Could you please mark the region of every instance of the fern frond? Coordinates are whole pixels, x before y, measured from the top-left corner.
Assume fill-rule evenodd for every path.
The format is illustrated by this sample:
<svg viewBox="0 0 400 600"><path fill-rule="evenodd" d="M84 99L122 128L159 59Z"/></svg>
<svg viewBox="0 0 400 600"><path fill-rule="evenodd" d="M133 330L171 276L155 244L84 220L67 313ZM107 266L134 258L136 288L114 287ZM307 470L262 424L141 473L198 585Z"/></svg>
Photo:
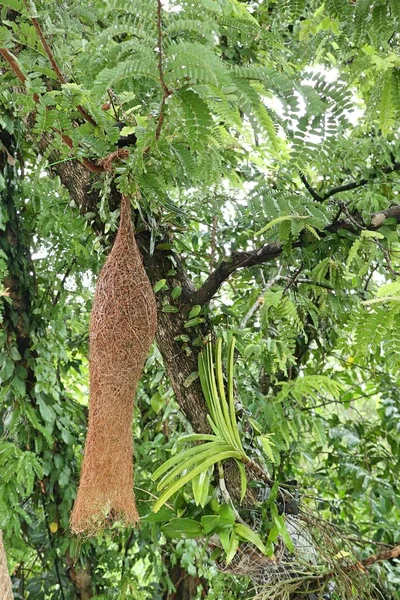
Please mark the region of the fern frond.
<svg viewBox="0 0 400 600"><path fill-rule="evenodd" d="M277 150L279 146L274 122L270 116L267 108L263 102L261 97L251 84L244 80L236 79L235 84L238 94L238 102L243 111L246 112L254 128L255 132L260 131L266 134L274 149Z"/></svg>
<svg viewBox="0 0 400 600"><path fill-rule="evenodd" d="M190 139L191 146L194 150L203 148L211 134L214 127L214 123L208 107L205 101L197 94L191 90L186 90L179 93L178 98L182 108L184 117L185 128Z"/></svg>

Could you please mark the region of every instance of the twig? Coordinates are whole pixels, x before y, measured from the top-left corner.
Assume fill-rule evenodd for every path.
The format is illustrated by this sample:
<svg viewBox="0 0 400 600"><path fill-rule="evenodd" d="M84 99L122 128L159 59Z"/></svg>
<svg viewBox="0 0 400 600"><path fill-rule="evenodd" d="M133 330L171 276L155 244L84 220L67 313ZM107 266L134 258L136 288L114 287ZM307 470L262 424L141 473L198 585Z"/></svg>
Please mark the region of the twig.
<svg viewBox="0 0 400 600"><path fill-rule="evenodd" d="M66 270L60 284L60 287L55 296L52 302L52 306L56 306L60 298L62 289L64 288L64 285L74 265L77 261L75 257L74 257L71 262L69 266Z"/></svg>
<svg viewBox="0 0 400 600"><path fill-rule="evenodd" d="M283 266L281 265L276 276L271 279L263 288L261 294L257 298L246 314L238 328L243 329L246 327L247 323L259 307L262 299L266 291L272 287L277 281L281 279L280 275L282 270Z"/></svg>
<svg viewBox="0 0 400 600"><path fill-rule="evenodd" d="M354 181L343 184L330 189L325 194L319 195L312 187L307 180L303 173L300 173L300 178L308 191L317 202L323 202L336 194L356 189L369 184L381 174L388 174L400 171L400 162L393 161L393 164L389 166L383 167L380 170L374 171L367 176L358 181Z"/></svg>
<svg viewBox="0 0 400 600"><path fill-rule="evenodd" d="M11 54L7 48L0 48L0 52L4 59L6 60L17 77L22 84L25 84L26 78L24 74L22 72L16 60L12 54Z"/></svg>
<svg viewBox="0 0 400 600"><path fill-rule="evenodd" d="M389 560L400 556L400 544L391 549L369 557L361 561L362 565L365 567L371 566L371 565L385 560Z"/></svg>
<svg viewBox="0 0 400 600"><path fill-rule="evenodd" d="M157 0L157 20L158 42L157 53L158 51L158 67L160 82L162 88L163 94L161 102L158 120L155 135L155 139L158 140L159 139L165 115L165 107L167 98L173 93L169 90L165 82L163 68L163 55L162 44L163 40L162 21L162 4L161 0Z"/></svg>
<svg viewBox="0 0 400 600"><path fill-rule="evenodd" d="M213 215L212 219L211 232L211 246L210 265L210 269L214 268L216 253L217 233L217 229L218 219L216 215Z"/></svg>
<svg viewBox="0 0 400 600"><path fill-rule="evenodd" d="M41 486L41 497L44 514L46 528L47 530L50 546L54 553L54 564L61 595L62 600L65 600L65 597L61 579L60 574L58 560L58 556L55 550L49 526L47 519L45 502L43 490Z"/></svg>
<svg viewBox="0 0 400 600"><path fill-rule="evenodd" d="M321 282L314 281L310 279L306 278L296 278L295 282L293 282L297 285L298 284L302 284L314 286L323 288L328 290L333 291L334 289L331 285ZM287 280L291 278L285 277L280 277L279 280Z"/></svg>
<svg viewBox="0 0 400 600"><path fill-rule="evenodd" d="M311 195L317 202L322 202L324 198L320 196L312 187L309 183L304 174L305 173L300 172L300 178L307 190Z"/></svg>
<svg viewBox="0 0 400 600"><path fill-rule="evenodd" d="M124 554L122 559L121 576L121 583L122 585L123 581L125 570L128 553L129 549L131 546L134 535L134 529L132 528L125 545Z"/></svg>

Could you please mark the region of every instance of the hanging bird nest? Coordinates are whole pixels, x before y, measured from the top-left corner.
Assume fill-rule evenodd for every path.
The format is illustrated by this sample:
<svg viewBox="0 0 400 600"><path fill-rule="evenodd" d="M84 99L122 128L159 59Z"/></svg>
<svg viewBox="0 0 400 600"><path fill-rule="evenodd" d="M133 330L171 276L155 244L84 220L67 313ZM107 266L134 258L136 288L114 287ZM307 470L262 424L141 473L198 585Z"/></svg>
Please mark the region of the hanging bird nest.
<svg viewBox="0 0 400 600"><path fill-rule="evenodd" d="M129 198L122 197L120 224L115 242L97 281L90 321L90 341L89 362L90 384L89 423L82 470L78 493L71 517L71 528L74 533L94 534L107 525L120 520L127 525L134 525L138 519L133 489L133 455L132 432L133 401L139 379L156 330L156 305L152 288L143 266L141 256L134 237Z"/></svg>

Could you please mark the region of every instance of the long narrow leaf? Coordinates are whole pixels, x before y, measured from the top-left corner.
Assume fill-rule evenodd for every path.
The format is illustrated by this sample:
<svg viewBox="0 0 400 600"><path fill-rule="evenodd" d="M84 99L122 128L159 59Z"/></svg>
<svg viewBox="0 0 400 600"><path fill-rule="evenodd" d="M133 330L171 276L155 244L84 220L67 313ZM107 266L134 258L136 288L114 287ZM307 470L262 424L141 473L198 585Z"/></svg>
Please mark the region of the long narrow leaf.
<svg viewBox="0 0 400 600"><path fill-rule="evenodd" d="M165 462L153 473L152 478L153 481L157 480L161 476L166 472L170 470L174 465L185 460L189 457L196 454L202 446L195 446L178 453L170 458ZM214 441L218 441L220 443L224 443L219 437Z"/></svg>
<svg viewBox="0 0 400 600"><path fill-rule="evenodd" d="M209 434L202 434L192 433L194 434L189 434L182 436L178 439L176 443L188 442L195 441L216 441L218 440L217 436Z"/></svg>
<svg viewBox="0 0 400 600"><path fill-rule="evenodd" d="M227 451L231 448L228 444L210 442L196 447L197 453L177 464L169 473L165 474L156 487L159 491L164 488L173 483L174 479L184 471L187 471L191 467L203 461L216 453Z"/></svg>
<svg viewBox="0 0 400 600"><path fill-rule="evenodd" d="M215 358L215 369L216 375L219 394L220 404L221 406L225 424L228 432L229 432L229 438L234 446L241 452L241 447L237 445L237 441L233 429L229 413L229 410L225 394L222 365L222 339L218 338L216 343Z"/></svg>
<svg viewBox="0 0 400 600"><path fill-rule="evenodd" d="M231 423L237 445L241 452L245 454L241 441L239 431L237 425L235 409L234 400L233 384L234 366L234 356L235 338L232 337L228 349L228 361L227 368L228 390L229 408Z"/></svg>
<svg viewBox="0 0 400 600"><path fill-rule="evenodd" d="M154 513L158 511L172 495L180 489L194 477L217 462L226 460L230 458L240 458L240 453L236 451L231 450L216 455L210 458L197 467L192 471L181 478L172 486L166 490L156 502L153 508Z"/></svg>
<svg viewBox="0 0 400 600"><path fill-rule="evenodd" d="M210 415L214 414L210 388L209 387L208 379L206 375L206 367L203 352L200 352L198 359L198 369L199 377L202 389L206 402L209 413Z"/></svg>
<svg viewBox="0 0 400 600"><path fill-rule="evenodd" d="M208 359L207 357L208 347L199 354L198 363L198 369L202 390L205 398L209 413L207 419L213 432L218 436L222 436L221 424L216 417L218 413L216 405L216 400L213 391L209 372Z"/></svg>
<svg viewBox="0 0 400 600"><path fill-rule="evenodd" d="M249 527L243 524L239 523L235 523L234 528L237 535L244 540L248 541L256 546L263 554L267 555L268 551L261 539L260 536Z"/></svg>
<svg viewBox="0 0 400 600"><path fill-rule="evenodd" d="M237 460L235 461L238 467L240 475L241 485L241 495L240 502L242 502L246 494L247 488L247 478L245 470L245 467L243 463Z"/></svg>
<svg viewBox="0 0 400 600"><path fill-rule="evenodd" d="M228 421L225 420L222 408L215 377L213 355L211 345L208 345L206 349L208 372L212 395L214 400L215 412L215 420L219 429L220 429L221 433L225 438L227 442L231 443L236 448L235 438L231 436L231 427Z"/></svg>

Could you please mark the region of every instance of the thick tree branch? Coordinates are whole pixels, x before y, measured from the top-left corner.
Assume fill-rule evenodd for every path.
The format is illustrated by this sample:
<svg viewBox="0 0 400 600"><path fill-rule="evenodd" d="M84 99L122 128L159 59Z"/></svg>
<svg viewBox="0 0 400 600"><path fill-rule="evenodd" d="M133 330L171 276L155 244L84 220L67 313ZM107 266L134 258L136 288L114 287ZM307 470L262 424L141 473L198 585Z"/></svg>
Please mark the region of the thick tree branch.
<svg viewBox="0 0 400 600"><path fill-rule="evenodd" d="M240 268L255 266L269 261L279 256L282 251L282 244L274 242L263 246L256 250L247 252L235 252L230 256L224 259L214 271L209 276L204 283L194 295L192 299L193 304L203 305L210 301L224 281L233 273Z"/></svg>
<svg viewBox="0 0 400 600"><path fill-rule="evenodd" d="M252 252L235 252L231 255L223 259L219 265L209 276L203 284L193 295L191 299L191 304L196 304L203 305L210 301L215 295L222 284L235 272L239 269L259 265L268 262L276 258L282 253L283 247L281 243L276 242L267 244ZM361 229L377 230L387 218L393 218L400 223L400 205L395 205L385 210L372 214L370 225L366 226L360 221L358 223L359 216L355 215L339 221L335 220L325 228L326 229L319 234L323 236L328 232L335 233L340 229L345 229L352 232L359 233ZM305 243L303 240L298 240L292 244L292 248L303 247Z"/></svg>

